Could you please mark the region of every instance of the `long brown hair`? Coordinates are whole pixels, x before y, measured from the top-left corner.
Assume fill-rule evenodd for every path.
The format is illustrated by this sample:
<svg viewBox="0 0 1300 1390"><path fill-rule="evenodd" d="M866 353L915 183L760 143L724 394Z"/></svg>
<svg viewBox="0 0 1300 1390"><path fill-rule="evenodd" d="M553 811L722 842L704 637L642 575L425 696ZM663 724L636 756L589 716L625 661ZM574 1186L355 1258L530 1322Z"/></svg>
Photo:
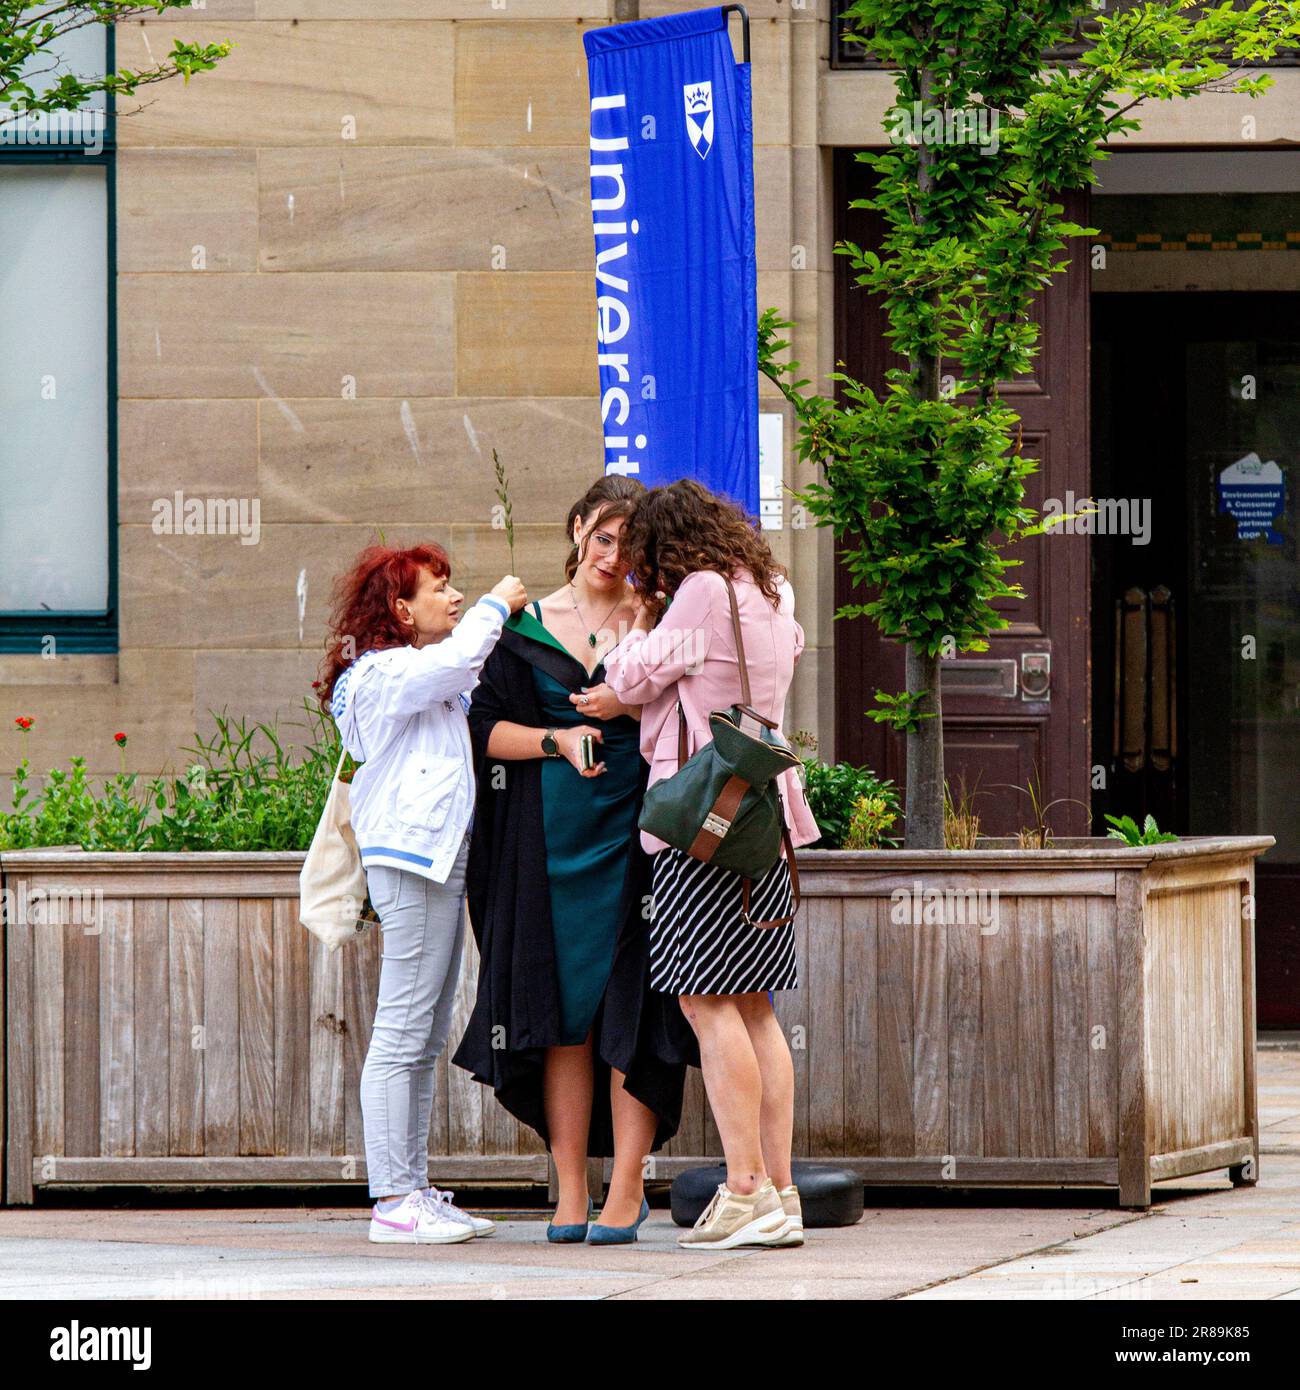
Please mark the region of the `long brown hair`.
<svg viewBox="0 0 1300 1390"><path fill-rule="evenodd" d="M769 602L778 604L778 581L788 576L785 567L776 562L765 540L740 508L710 491L691 478L649 490L638 503L620 535L620 550L643 592L647 606L657 618L688 573L705 568L728 576L736 567L748 570Z"/></svg>
<svg viewBox="0 0 1300 1390"><path fill-rule="evenodd" d="M394 605L397 598L412 599L419 585L422 571L427 569L436 577L450 577L450 561L443 547L433 543L400 549L375 544L360 552L352 566L335 581L329 631L319 680L314 683L318 701L328 712L335 684L344 670L364 651L410 644L414 631L399 619Z"/></svg>
<svg viewBox="0 0 1300 1390"><path fill-rule="evenodd" d="M615 473L599 477L570 509L566 521L566 537L572 545L565 564L566 580L571 581L583 557L590 537L600 526L613 517L630 517L636 505L646 494L645 485L633 478ZM572 540L574 521L580 518L584 521L592 511L597 511L597 516L583 538L582 551Z"/></svg>

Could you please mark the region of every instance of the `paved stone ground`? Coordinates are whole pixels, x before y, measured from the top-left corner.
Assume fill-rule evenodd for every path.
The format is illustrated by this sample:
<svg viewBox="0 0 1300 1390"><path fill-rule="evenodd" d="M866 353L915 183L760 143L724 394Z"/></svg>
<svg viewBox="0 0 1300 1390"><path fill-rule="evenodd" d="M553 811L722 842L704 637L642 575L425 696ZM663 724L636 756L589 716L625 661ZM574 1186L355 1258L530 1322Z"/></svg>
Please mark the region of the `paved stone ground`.
<svg viewBox="0 0 1300 1390"><path fill-rule="evenodd" d="M29 1208L0 1211L0 1298L488 1298L506 1299L845 1298L937 1300L1086 1299L1300 1299L1300 1051L1260 1051L1262 1161L1259 1186L1232 1190L1224 1172L1162 1184L1150 1213L1122 1212L1096 1194L1006 1194L880 1193L854 1228L810 1232L802 1249L704 1254L680 1250L667 1210L655 1210L634 1247L548 1246L544 1215L506 1214L493 1236L452 1247L372 1247L366 1240L366 1211L354 1208Z"/></svg>

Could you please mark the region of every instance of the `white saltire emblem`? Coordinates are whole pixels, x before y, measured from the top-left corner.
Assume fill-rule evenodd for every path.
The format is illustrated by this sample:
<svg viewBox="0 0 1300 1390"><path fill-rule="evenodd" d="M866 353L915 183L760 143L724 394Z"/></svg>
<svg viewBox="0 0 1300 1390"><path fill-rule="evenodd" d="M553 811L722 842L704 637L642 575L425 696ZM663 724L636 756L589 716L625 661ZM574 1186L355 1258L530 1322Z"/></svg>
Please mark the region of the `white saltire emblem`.
<svg viewBox="0 0 1300 1390"><path fill-rule="evenodd" d="M687 132L693 146L701 158L706 158L712 145L714 128L711 81L693 84L687 84L683 87Z"/></svg>

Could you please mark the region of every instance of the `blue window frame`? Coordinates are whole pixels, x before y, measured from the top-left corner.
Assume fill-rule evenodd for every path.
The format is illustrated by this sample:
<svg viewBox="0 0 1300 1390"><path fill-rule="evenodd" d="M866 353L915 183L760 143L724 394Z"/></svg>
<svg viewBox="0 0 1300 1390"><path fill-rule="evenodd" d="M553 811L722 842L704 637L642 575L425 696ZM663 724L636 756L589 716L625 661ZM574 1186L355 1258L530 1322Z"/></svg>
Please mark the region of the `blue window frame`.
<svg viewBox="0 0 1300 1390"><path fill-rule="evenodd" d="M31 324L27 338L34 343L55 340L67 368L42 391L39 360L0 410L0 653L67 654L118 650L116 237L115 113L111 94L104 94L101 120L49 120L39 140L7 138L0 142L0 198L8 181L20 207L41 207L46 190L39 175L57 170L69 176L48 184L83 214L77 228L95 252L79 266L76 239L52 248L43 228L24 222L26 211L17 212L14 226L24 238L16 252L0 244L0 280L6 271L15 278L0 304L39 296L40 322ZM79 420L74 409L54 418L54 456L43 471L36 440L45 438L40 414L62 389L65 403L88 378L91 392L105 391L101 415L98 399L85 399ZM105 335L98 349L92 339L68 351L81 321L102 322ZM23 321L4 314L0 326L11 346L24 342ZM102 26L104 71L115 71L113 27ZM33 285L28 276L45 264L49 282ZM85 54L67 68L87 77ZM77 45L83 50L93 43L93 32ZM93 225L102 202L103 228Z"/></svg>

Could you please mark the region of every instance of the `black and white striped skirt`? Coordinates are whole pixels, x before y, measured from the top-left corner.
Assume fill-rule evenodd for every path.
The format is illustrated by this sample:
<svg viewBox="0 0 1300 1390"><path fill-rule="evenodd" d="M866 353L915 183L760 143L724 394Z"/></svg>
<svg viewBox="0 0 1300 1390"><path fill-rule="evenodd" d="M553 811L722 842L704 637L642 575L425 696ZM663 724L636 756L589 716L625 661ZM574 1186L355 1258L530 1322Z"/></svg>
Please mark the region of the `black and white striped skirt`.
<svg viewBox="0 0 1300 1390"><path fill-rule="evenodd" d="M653 990L676 995L726 995L798 988L793 922L770 928L750 927L742 917L742 878L731 870L699 861L673 846L653 855L653 910L650 935L650 985ZM780 855L771 869L751 885L750 918L763 922L792 914L792 893L787 861Z"/></svg>

